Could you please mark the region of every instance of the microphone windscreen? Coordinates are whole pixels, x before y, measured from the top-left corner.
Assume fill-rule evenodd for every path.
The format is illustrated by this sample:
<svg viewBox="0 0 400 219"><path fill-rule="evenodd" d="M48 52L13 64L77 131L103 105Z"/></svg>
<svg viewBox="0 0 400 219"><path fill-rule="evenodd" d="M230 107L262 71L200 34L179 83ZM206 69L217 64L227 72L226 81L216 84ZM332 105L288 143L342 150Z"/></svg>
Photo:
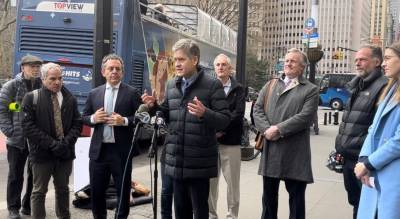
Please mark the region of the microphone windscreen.
<svg viewBox="0 0 400 219"><path fill-rule="evenodd" d="M145 112L149 112L149 109L147 105L145 104L141 104L137 110L137 113Z"/></svg>

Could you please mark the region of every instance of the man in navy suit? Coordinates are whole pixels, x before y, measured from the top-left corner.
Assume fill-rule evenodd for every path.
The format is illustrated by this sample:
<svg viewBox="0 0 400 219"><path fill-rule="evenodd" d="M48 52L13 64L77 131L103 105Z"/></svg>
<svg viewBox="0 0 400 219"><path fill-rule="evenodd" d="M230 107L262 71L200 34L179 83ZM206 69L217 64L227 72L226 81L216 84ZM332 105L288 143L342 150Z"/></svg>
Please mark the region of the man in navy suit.
<svg viewBox="0 0 400 219"><path fill-rule="evenodd" d="M123 60L115 54L111 54L104 57L102 61L102 74L107 83L94 89L89 94L83 113L83 119L85 124L92 126L94 130L90 146L89 155L90 161L89 165L91 192L92 208L92 212L95 219L107 219L105 195L105 191L112 175L115 182L118 194L123 194L119 197L118 202L122 199L119 212L116 218L126 218L129 214L129 207L131 183L131 173L132 169L131 160L128 156L133 136L134 120L135 113L142 101L138 90L126 84L121 82L124 74L124 67ZM124 170L127 160L129 160L126 166L126 174L124 178Z"/></svg>

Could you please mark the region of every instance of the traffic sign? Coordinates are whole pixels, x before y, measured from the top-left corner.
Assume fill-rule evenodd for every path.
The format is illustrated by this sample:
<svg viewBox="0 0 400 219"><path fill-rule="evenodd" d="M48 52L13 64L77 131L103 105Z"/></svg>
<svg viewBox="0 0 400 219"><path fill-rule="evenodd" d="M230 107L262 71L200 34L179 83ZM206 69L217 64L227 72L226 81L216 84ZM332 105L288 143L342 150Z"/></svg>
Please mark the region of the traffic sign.
<svg viewBox="0 0 400 219"><path fill-rule="evenodd" d="M307 29L311 29L315 28L315 20L312 18L307 18L305 21L305 28Z"/></svg>
<svg viewBox="0 0 400 219"><path fill-rule="evenodd" d="M316 32L312 32L311 34L303 33L302 37L303 39L312 38L319 38L319 34Z"/></svg>

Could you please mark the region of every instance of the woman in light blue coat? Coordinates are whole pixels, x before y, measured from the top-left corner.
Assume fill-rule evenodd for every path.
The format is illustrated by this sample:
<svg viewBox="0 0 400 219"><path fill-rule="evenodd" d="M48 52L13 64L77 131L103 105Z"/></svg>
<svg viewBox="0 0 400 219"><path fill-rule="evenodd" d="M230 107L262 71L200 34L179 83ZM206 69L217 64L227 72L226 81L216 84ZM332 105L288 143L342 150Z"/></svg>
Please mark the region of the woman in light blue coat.
<svg viewBox="0 0 400 219"><path fill-rule="evenodd" d="M386 76L390 79L388 85L383 92L378 109L375 115L373 123L369 129L369 133L364 143L359 156L359 161L354 170L356 175L363 183L358 212L358 219L375 219L377 215L378 219L400 219L400 85L400 41L393 44L385 50L384 60L382 65Z"/></svg>

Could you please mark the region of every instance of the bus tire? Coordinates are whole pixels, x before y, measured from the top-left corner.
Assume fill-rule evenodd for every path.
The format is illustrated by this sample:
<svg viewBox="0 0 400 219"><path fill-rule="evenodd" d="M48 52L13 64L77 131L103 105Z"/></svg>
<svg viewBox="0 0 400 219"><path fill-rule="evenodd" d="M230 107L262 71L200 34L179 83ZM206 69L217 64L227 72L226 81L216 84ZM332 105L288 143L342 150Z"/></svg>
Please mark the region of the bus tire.
<svg viewBox="0 0 400 219"><path fill-rule="evenodd" d="M333 110L342 110L343 108L343 102L339 99L334 99L332 100L330 105Z"/></svg>

